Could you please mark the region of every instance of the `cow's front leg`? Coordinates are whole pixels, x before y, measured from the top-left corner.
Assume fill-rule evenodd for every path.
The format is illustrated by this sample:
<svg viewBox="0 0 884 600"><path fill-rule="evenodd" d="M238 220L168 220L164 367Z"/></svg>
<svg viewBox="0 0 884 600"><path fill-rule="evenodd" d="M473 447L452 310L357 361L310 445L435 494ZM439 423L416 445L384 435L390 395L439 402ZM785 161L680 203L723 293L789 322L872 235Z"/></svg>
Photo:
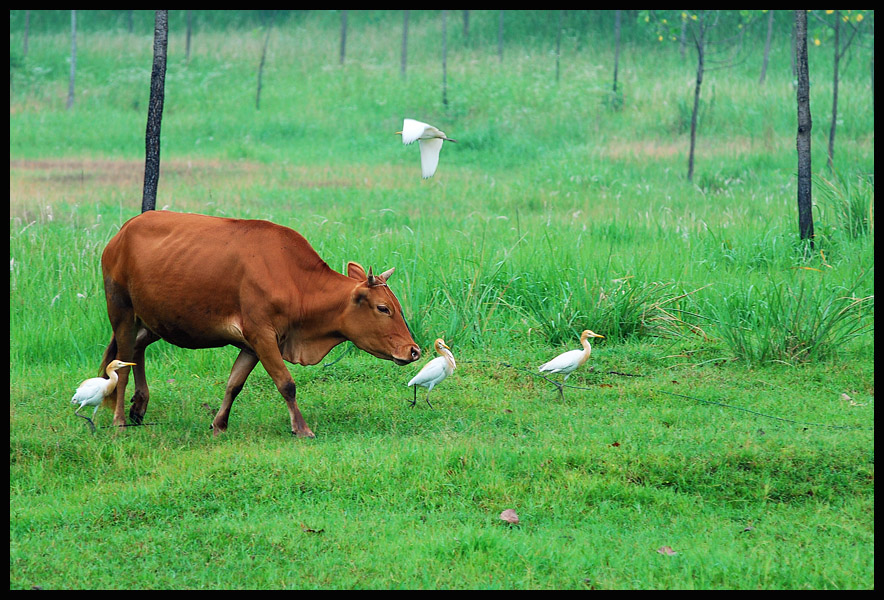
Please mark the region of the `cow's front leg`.
<svg viewBox="0 0 884 600"><path fill-rule="evenodd" d="M298 407L296 400L296 386L290 373L285 365L275 339L275 335L271 338L256 341L252 344L260 361L273 380L277 388L285 401L290 414L292 432L295 436L312 438L316 436L307 425Z"/></svg>

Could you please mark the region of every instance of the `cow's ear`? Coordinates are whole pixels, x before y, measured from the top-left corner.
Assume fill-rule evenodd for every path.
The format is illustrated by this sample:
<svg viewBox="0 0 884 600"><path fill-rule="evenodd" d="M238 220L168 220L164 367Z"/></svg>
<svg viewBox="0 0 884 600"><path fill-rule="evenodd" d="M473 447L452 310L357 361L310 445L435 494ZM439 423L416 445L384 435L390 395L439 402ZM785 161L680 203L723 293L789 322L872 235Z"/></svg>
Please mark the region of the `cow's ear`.
<svg viewBox="0 0 884 600"><path fill-rule="evenodd" d="M358 263L350 261L347 266L347 273L349 277L361 281L366 280L367 276L363 267Z"/></svg>

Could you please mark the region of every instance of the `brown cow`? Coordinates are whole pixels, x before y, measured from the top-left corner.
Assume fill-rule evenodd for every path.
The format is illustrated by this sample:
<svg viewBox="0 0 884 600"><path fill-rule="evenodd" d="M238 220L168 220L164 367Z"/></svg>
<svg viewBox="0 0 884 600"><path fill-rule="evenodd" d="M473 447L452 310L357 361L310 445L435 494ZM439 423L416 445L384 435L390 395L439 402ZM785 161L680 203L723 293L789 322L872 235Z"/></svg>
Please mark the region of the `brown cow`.
<svg viewBox="0 0 884 600"><path fill-rule="evenodd" d="M415 343L404 320L400 303L385 282L394 269L377 276L350 261L347 277L332 270L301 235L290 229L266 221L236 219L150 210L127 221L108 244L101 258L108 313L114 334L102 361L102 369L114 358L134 363L135 389L129 414L133 422L142 423L149 399L144 367L145 348L160 338L183 348L205 348L232 345L241 348L228 380L222 405L212 423L215 434L226 430L232 404L254 366L260 361L284 398L290 414L292 434L314 438L296 403L296 386L283 360L303 365L315 365L336 345L347 340L374 356L404 365L420 359L420 349ZM129 368L120 370L114 409L114 426L125 426L124 400Z"/></svg>

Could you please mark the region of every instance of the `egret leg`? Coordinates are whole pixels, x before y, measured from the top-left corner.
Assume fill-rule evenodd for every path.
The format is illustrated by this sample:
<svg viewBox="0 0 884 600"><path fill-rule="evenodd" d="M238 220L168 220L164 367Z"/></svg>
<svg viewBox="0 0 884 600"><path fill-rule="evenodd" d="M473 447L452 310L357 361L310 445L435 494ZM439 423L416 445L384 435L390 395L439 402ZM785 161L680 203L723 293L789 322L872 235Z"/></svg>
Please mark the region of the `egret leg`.
<svg viewBox="0 0 884 600"><path fill-rule="evenodd" d="M84 419L90 424L91 430L94 433L96 429L93 420L88 417L84 415L81 415L76 412L75 411L74 415Z"/></svg>
<svg viewBox="0 0 884 600"><path fill-rule="evenodd" d="M411 402L411 407L414 408L416 404L416 400L417 386L413 386L414 396L412 403Z"/></svg>
<svg viewBox="0 0 884 600"><path fill-rule="evenodd" d="M429 396L431 389L431 388L427 391L426 401L428 405L431 409L433 408L429 401Z"/></svg>

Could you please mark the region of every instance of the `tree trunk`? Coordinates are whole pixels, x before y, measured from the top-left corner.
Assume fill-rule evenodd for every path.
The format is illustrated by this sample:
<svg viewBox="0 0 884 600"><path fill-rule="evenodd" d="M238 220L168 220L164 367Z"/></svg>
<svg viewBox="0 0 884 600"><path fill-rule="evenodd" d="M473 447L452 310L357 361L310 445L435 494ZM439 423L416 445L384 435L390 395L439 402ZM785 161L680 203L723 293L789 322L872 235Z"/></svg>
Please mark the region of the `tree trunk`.
<svg viewBox="0 0 884 600"><path fill-rule="evenodd" d="M157 10L155 16L154 47L154 53L148 114L146 132L146 150L145 173L142 203L142 212L155 209L160 166L160 135L164 98L164 81L165 77L168 30L168 10Z"/></svg>
<svg viewBox="0 0 884 600"><path fill-rule="evenodd" d="M829 135L827 165L831 173L834 168L834 147L837 119L837 111L839 80L840 40L840 10L834 10L834 51L833 74L833 92L831 121Z"/></svg>
<svg viewBox="0 0 884 600"><path fill-rule="evenodd" d="M76 56L77 52L76 29L76 10L71 10L71 58L68 94L66 104L66 109L72 108L74 101L75 75L76 69Z"/></svg>
<svg viewBox="0 0 884 600"><path fill-rule="evenodd" d="M266 57L266 51L268 46L271 29L272 24L268 21L266 25L266 31L258 72L256 98L256 110L260 110L260 98L262 87L263 68L264 68Z"/></svg>
<svg viewBox="0 0 884 600"><path fill-rule="evenodd" d="M763 84L765 80L767 67L768 66L771 41L774 21L774 10L769 10L768 26L766 39L761 73L759 83Z"/></svg>
<svg viewBox="0 0 884 600"><path fill-rule="evenodd" d="M559 15L556 42L556 82L558 82L560 78L560 53L561 37L563 21L563 10L558 10Z"/></svg>
<svg viewBox="0 0 884 600"><path fill-rule="evenodd" d="M696 135L701 87L704 73L705 43L705 30L704 17L701 15L695 41L698 58L694 99L691 120L690 145L689 156L688 176L687 177L688 181L692 181L694 170L694 162L696 142Z"/></svg>
<svg viewBox="0 0 884 600"><path fill-rule="evenodd" d="M443 74L442 83L442 102L444 107L447 107L448 103L447 96L447 10L442 10L442 76Z"/></svg>
<svg viewBox="0 0 884 600"><path fill-rule="evenodd" d="M403 33L402 37L401 60L400 72L402 77L406 78L407 54L408 22L409 22L409 10L403 10Z"/></svg>
<svg viewBox="0 0 884 600"><path fill-rule="evenodd" d="M800 238L810 240L810 246L813 250L813 238L814 234L812 213L811 162L811 136L812 122L809 101L809 82L807 44L807 12L803 10L795 10L795 33L796 65L798 78L797 93L797 111L798 125L796 142L798 158L798 217Z"/></svg>
<svg viewBox="0 0 884 600"><path fill-rule="evenodd" d="M615 51L614 62L613 85L613 91L616 98L618 78L620 46L621 28L621 10L615 10Z"/></svg>

